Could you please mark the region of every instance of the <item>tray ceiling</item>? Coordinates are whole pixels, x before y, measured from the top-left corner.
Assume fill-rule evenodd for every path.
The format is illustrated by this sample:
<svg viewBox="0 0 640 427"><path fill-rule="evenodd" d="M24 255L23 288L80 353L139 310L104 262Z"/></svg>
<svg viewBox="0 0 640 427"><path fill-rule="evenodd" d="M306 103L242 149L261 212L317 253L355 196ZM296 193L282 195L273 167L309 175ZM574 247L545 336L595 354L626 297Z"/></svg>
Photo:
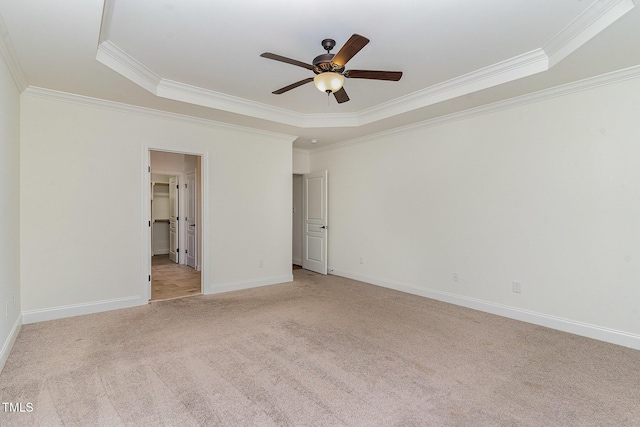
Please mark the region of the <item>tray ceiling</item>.
<svg viewBox="0 0 640 427"><path fill-rule="evenodd" d="M207 2L192 0L109 0L103 1L61 0L38 4L15 0L1 0L0 10L7 36L28 86L119 102L207 119L299 136L297 147L310 148L309 139L319 139L321 146L422 121L633 66L640 65L640 53L628 40L638 40L640 19L633 0L562 1L554 0L455 0L373 2L327 0L323 2L273 0L269 1ZM271 91L313 75L312 71L259 57L262 52L271 52L308 63L323 51L320 41L325 38L335 38L337 51L354 32L365 36L372 41L349 62L346 69L403 70L404 74L400 82L347 79L344 86L352 100L341 105L309 84L275 96Z"/></svg>

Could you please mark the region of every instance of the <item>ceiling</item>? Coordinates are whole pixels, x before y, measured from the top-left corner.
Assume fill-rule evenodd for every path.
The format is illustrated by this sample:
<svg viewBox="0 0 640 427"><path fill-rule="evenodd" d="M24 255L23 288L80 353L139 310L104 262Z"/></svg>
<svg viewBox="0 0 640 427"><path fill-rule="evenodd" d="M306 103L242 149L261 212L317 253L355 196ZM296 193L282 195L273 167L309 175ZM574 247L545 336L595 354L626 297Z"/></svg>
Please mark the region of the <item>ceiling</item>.
<svg viewBox="0 0 640 427"><path fill-rule="evenodd" d="M172 0L0 0L0 35L13 52L25 85L91 97L296 136L295 148L314 149L627 68L640 65L640 10L632 0L423 0L368 1L250 0L238 1ZM326 38L336 39L335 53L354 32L372 40L345 67L349 69L404 71L400 82L347 79L344 86L352 100L341 105L309 83L278 96L270 92L313 75L310 70L260 57L266 51L308 63L324 52L320 42Z"/></svg>

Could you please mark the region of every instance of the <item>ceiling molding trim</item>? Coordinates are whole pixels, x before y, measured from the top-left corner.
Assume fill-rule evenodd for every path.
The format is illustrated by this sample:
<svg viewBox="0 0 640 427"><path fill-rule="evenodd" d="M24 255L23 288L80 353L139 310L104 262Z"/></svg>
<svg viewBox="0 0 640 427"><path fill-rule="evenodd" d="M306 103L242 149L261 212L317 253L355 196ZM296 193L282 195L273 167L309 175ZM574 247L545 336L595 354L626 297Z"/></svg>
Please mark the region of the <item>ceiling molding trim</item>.
<svg viewBox="0 0 640 427"><path fill-rule="evenodd" d="M601 0L595 2L549 41L544 45L543 50L549 55L551 68L585 43L635 7L633 0Z"/></svg>
<svg viewBox="0 0 640 427"><path fill-rule="evenodd" d="M375 139L391 135L395 136L415 130L428 128L513 108L529 104L593 89L633 79L640 78L640 65L590 78L575 82L501 101L434 118L420 122L392 129L329 145L309 149L311 153L338 149L368 142Z"/></svg>
<svg viewBox="0 0 640 427"><path fill-rule="evenodd" d="M104 4L99 34L98 45L99 45L108 40L111 24L113 14L114 4L114 0L104 0Z"/></svg>
<svg viewBox="0 0 640 427"><path fill-rule="evenodd" d="M17 88L19 92L23 92L28 87L28 83L23 69L17 55L3 19L0 14L0 55L4 60Z"/></svg>
<svg viewBox="0 0 640 427"><path fill-rule="evenodd" d="M351 145L368 142L376 138L404 133L417 129L426 128L453 122L549 99L616 83L631 79L640 78L640 66L636 66L599 76L541 91L443 116L410 125L397 128L330 145L311 149L293 149L305 152L314 152L337 149ZM38 97L120 112L140 115L153 118L173 120L220 129L228 129L253 133L261 135L287 139L292 142L296 140L297 136L289 135L189 116L116 102L37 87L29 86L23 91L21 95Z"/></svg>
<svg viewBox="0 0 640 427"><path fill-rule="evenodd" d="M531 75L548 69L548 58L543 50L538 49L433 86L358 113L336 114L303 114L232 96L190 85L162 78L125 52L109 40L100 43L96 59L108 67L157 96L165 98L277 122L288 125L305 128L355 127L370 123L460 96Z"/></svg>
<svg viewBox="0 0 640 427"><path fill-rule="evenodd" d="M274 121L293 126L299 126L304 117L300 114L284 109L277 108L244 99L194 86L166 79L161 79L157 87L157 95L161 97L207 107L250 116L257 118Z"/></svg>
<svg viewBox="0 0 640 427"><path fill-rule="evenodd" d="M548 70L548 57L542 49L537 49L532 51L473 72L424 89L369 109L359 113L361 124L366 124L451 99L525 77Z"/></svg>
<svg viewBox="0 0 640 427"><path fill-rule="evenodd" d="M96 55L97 60L106 66L150 92L157 95L157 91L161 78L151 70L129 55L117 46L108 40L104 40L98 47Z"/></svg>
<svg viewBox="0 0 640 427"><path fill-rule="evenodd" d="M160 79L157 90L157 95L165 98L244 115L302 128L351 127L359 126L361 124L357 113L337 114L303 114L284 109L271 106L237 97L166 79Z"/></svg>
<svg viewBox="0 0 640 427"><path fill-rule="evenodd" d="M549 69L632 9L634 8L633 0L605 0L595 2L543 47L524 54L433 86L363 111L360 114L361 125L373 122L440 102L529 76Z"/></svg>
<svg viewBox="0 0 640 427"><path fill-rule="evenodd" d="M304 114L240 98L163 78L148 68L107 39L113 10L113 0L105 0L100 33L101 42L98 47L96 59L108 67L157 96L169 99L303 128L357 127L495 86L546 71L634 7L634 0L597 0L543 47L517 56L370 108L355 113L315 114Z"/></svg>
<svg viewBox="0 0 640 427"><path fill-rule="evenodd" d="M162 78L110 41L106 40L99 45L96 56L97 60L114 71L153 94L159 97L239 114L303 128L316 127L348 127L360 125L356 114L313 114L309 115L267 105L194 86Z"/></svg>
<svg viewBox="0 0 640 427"><path fill-rule="evenodd" d="M205 126L218 129L228 129L236 131L240 131L287 140L292 142L299 137L297 136L226 123L169 112L112 101L48 89L39 87L29 86L22 94L26 96L30 96L59 101L130 114L134 114L157 119L170 120Z"/></svg>

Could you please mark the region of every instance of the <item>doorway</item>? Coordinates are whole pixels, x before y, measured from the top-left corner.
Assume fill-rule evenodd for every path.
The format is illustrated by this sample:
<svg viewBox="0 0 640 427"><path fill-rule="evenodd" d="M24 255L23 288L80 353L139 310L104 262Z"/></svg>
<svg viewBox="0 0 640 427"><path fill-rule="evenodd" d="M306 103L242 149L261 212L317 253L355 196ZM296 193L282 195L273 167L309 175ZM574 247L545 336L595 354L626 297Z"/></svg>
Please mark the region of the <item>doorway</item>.
<svg viewBox="0 0 640 427"><path fill-rule="evenodd" d="M203 274L202 228L201 224L202 212L202 163L200 155L153 150L149 150L150 208L150 268L148 296L150 301L165 300L201 294L203 289Z"/></svg>
<svg viewBox="0 0 640 427"><path fill-rule="evenodd" d="M201 294L201 272L186 265L177 264L170 259L168 254L161 254L152 256L152 265L151 269L152 273L151 292L151 296L150 301L158 301L172 299Z"/></svg>
<svg viewBox="0 0 640 427"><path fill-rule="evenodd" d="M298 269L302 267L302 262L303 252L302 248L303 242L303 224L302 220L303 216L303 204L302 200L303 196L302 188L303 182L303 175L297 174L293 174L293 185L292 192L293 196L292 223L292 261L293 269Z"/></svg>
<svg viewBox="0 0 640 427"><path fill-rule="evenodd" d="M328 274L328 268L327 246L328 234L328 170L323 170L302 175L293 175L292 186L293 201L292 234L292 259L293 269L302 268L322 274Z"/></svg>

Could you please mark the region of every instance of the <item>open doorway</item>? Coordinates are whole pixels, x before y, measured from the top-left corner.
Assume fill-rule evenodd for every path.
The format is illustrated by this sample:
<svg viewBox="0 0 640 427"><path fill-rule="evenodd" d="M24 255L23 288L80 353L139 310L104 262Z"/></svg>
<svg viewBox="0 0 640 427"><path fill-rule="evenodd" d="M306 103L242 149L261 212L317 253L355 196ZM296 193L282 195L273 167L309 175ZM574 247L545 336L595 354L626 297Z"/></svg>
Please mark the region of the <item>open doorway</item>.
<svg viewBox="0 0 640 427"><path fill-rule="evenodd" d="M303 175L295 174L294 173L292 182L293 186L292 191L293 196L292 223L292 265L294 270L302 268L303 247L303 186Z"/></svg>
<svg viewBox="0 0 640 427"><path fill-rule="evenodd" d="M305 269L326 275L328 271L328 244L328 170L321 170L316 172L300 175L293 174L293 186L292 190L293 198L292 262L294 271L300 266Z"/></svg>
<svg viewBox="0 0 640 427"><path fill-rule="evenodd" d="M201 210L202 190L201 157L197 155L150 150L150 190L151 266L149 300L156 301L202 294L202 243Z"/></svg>

